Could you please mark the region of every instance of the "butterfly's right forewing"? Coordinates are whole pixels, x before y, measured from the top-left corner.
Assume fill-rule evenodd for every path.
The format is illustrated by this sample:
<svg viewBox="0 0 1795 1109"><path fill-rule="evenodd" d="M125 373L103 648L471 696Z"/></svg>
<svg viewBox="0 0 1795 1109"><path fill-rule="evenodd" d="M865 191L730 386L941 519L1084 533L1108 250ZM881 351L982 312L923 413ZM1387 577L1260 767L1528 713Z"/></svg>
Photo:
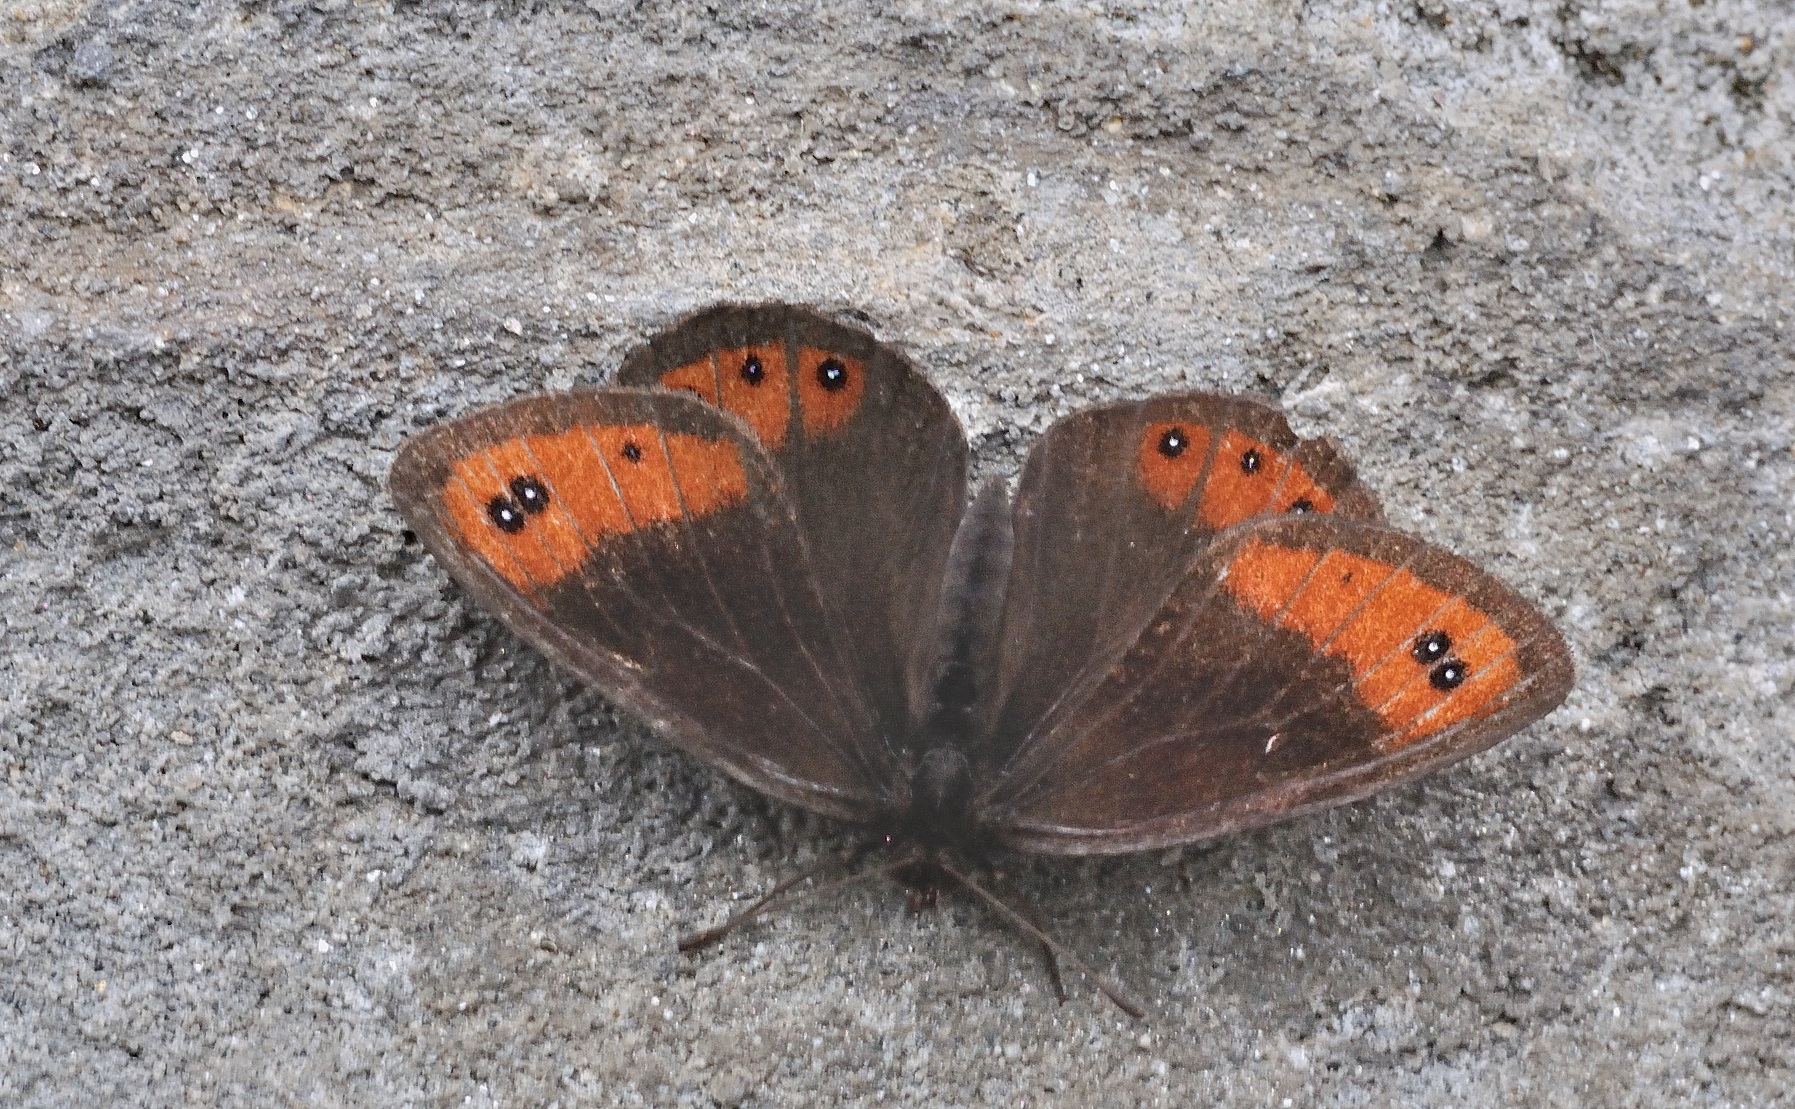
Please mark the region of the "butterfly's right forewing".
<svg viewBox="0 0 1795 1109"><path fill-rule="evenodd" d="M1539 611L1492 575L1426 542L1375 523L1314 516L1256 520L1222 535L1193 564L1126 652L1097 666L1095 682L987 788L981 817L1013 846L1053 853L1124 853L1204 839L1355 799L1482 750L1556 708L1570 691L1574 667L1565 641Z"/></svg>

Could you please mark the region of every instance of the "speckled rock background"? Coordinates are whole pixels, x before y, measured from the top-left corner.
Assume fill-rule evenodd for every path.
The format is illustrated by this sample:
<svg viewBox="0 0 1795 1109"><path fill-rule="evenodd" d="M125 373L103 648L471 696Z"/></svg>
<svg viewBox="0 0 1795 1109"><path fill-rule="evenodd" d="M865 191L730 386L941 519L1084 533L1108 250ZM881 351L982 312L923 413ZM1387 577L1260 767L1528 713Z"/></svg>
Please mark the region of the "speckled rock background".
<svg viewBox="0 0 1795 1109"><path fill-rule="evenodd" d="M0 1102L9 1105L1763 1105L1788 1103L1795 1030L1795 554L1795 10L1767 0L742 4L0 1ZM1086 402L1192 385L1261 395L1348 448L1398 523L1494 568L1558 619L1579 655L1579 685L1562 711L1486 755L1370 802L1198 850L1021 870L1058 935L1150 1002L1144 1027L1081 987L1055 1006L1031 948L965 901L913 918L884 884L803 905L693 961L673 954L674 937L843 840L842 831L780 809L699 769L537 657L466 600L402 529L382 486L394 444L421 425L517 393L603 380L628 348L682 312L717 299L794 299L856 313L915 353L962 414L984 471L1009 473L1041 426Z"/></svg>

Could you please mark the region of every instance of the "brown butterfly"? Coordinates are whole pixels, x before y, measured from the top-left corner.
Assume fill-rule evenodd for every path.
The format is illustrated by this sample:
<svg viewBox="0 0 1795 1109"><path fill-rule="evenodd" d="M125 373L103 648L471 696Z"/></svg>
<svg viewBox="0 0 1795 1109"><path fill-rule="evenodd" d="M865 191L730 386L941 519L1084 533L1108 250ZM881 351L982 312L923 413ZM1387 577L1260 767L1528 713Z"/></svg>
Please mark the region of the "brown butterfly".
<svg viewBox="0 0 1795 1109"><path fill-rule="evenodd" d="M949 881L975 893L1043 945L1059 991L1055 953L1091 973L982 881L1003 849L1065 856L1133 852L1199 841L1358 799L1489 747L1560 705L1573 683L1572 659L1560 635L1532 605L1470 563L1382 523L1378 502L1327 440L1299 440L1276 410L1250 400L1195 393L1096 407L1057 421L1030 451L1013 500L995 483L968 502L966 436L942 397L903 354L859 329L793 306L718 306L687 318L626 359L616 388L521 398L430 429L404 442L389 477L393 500L439 563L510 627L699 760L780 801L866 828L884 863L845 880L895 873L926 899ZM731 921L681 942L695 950L761 911L810 874L787 881ZM1091 977L1130 1014L1143 1010L1093 973Z"/></svg>

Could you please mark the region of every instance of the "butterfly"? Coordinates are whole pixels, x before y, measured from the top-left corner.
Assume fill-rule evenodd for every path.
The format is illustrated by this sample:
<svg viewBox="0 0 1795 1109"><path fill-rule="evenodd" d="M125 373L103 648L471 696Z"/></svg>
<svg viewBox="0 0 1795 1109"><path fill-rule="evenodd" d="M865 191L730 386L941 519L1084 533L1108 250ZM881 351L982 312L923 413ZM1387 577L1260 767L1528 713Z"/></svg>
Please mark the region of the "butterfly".
<svg viewBox="0 0 1795 1109"><path fill-rule="evenodd" d="M613 387L524 397L430 428L401 444L388 480L394 503L437 562L506 625L697 760L772 798L862 828L880 866L840 881L894 873L926 900L948 883L969 889L1042 945L1063 998L1056 957L1068 958L1129 1013L1144 1010L1045 935L1030 912L992 891L1004 851L1066 856L1137 852L1202 841L1356 800L1488 748L1559 706L1573 684L1573 659L1561 635L1533 605L1477 566L1384 523L1377 499L1327 439L1299 440L1276 409L1249 399L1191 392L1087 408L1053 423L1029 451L1013 495L1000 481L969 492L967 438L944 398L902 352L859 328L800 307L719 305L686 318L625 359ZM785 882L729 922L681 941L696 950L762 911L809 874Z"/></svg>

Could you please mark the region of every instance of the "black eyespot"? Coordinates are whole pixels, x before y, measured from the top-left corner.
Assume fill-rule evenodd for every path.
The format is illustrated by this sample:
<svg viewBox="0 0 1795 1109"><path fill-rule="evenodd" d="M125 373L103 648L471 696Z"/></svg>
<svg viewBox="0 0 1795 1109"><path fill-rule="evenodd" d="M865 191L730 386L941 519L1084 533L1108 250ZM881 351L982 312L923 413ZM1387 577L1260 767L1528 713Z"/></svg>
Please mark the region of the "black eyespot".
<svg viewBox="0 0 1795 1109"><path fill-rule="evenodd" d="M1249 449L1242 454L1240 461L1240 467L1243 473L1250 475L1259 471L1262 465L1262 457L1257 449Z"/></svg>
<svg viewBox="0 0 1795 1109"><path fill-rule="evenodd" d="M1158 450L1165 458L1174 459L1180 456L1188 448L1189 440L1183 429L1178 427L1173 427L1164 432L1158 443Z"/></svg>
<svg viewBox="0 0 1795 1109"><path fill-rule="evenodd" d="M1446 656L1453 646L1452 639L1444 630L1435 630L1425 634L1415 640L1411 649L1412 656L1418 663L1431 664Z"/></svg>
<svg viewBox="0 0 1795 1109"><path fill-rule="evenodd" d="M516 534L525 528L526 518L522 510L507 497L502 495L493 497L487 506L487 512L494 525L507 534Z"/></svg>
<svg viewBox="0 0 1795 1109"><path fill-rule="evenodd" d="M549 502L549 496L546 487L534 476L525 475L513 478L509 484L512 501L526 514L536 514L545 510Z"/></svg>
<svg viewBox="0 0 1795 1109"><path fill-rule="evenodd" d="M1437 690L1445 692L1455 689L1463 683L1468 675L1468 670L1463 662L1455 658L1448 658L1432 669L1429 673L1429 682Z"/></svg>
<svg viewBox="0 0 1795 1109"><path fill-rule="evenodd" d="M839 391L848 385L848 370L844 363L838 359L832 357L824 360L817 368L817 381L824 389L831 392Z"/></svg>
<svg viewBox="0 0 1795 1109"><path fill-rule="evenodd" d="M1313 502L1305 497L1292 503L1288 510L1291 513L1310 513L1315 511L1315 506Z"/></svg>
<svg viewBox="0 0 1795 1109"><path fill-rule="evenodd" d="M743 363L739 372L741 379L751 386L758 386L765 379L766 373L765 368L760 358L755 354L749 354Z"/></svg>
<svg viewBox="0 0 1795 1109"><path fill-rule="evenodd" d="M625 441L621 449L621 454L623 458L632 463L639 463L642 459L643 453L639 445L634 440Z"/></svg>

